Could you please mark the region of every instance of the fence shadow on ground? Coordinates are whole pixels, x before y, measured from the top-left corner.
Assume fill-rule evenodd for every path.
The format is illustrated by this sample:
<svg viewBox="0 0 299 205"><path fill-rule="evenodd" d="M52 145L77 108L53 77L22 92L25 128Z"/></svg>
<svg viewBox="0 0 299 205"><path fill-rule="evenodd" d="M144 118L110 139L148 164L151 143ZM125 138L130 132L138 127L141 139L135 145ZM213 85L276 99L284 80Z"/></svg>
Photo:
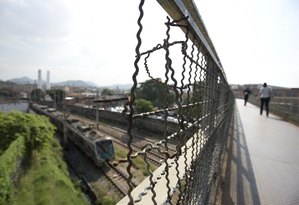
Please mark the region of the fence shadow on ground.
<svg viewBox="0 0 299 205"><path fill-rule="evenodd" d="M261 204L260 199L258 193L257 186L246 141L243 127L239 112L236 106L232 116L232 117L228 133L227 143L225 147L224 154L224 159L222 172L220 177L220 181L219 185L217 189L217 193L216 197L215 204L229 205L234 204L252 204L259 205Z"/></svg>

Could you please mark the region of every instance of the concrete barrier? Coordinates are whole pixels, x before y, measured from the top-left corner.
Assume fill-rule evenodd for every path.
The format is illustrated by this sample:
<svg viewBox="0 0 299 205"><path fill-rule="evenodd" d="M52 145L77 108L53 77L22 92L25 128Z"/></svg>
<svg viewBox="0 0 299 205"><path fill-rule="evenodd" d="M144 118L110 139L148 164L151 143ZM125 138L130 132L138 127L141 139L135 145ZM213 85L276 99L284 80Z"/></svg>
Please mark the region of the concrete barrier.
<svg viewBox="0 0 299 205"><path fill-rule="evenodd" d="M29 108L28 106L28 102L14 102L10 103L1 103L0 106L0 111L8 112L13 111L20 111L24 113L28 113Z"/></svg>
<svg viewBox="0 0 299 205"><path fill-rule="evenodd" d="M143 118L137 119L134 122L134 128L141 129L156 133L163 134L165 131L165 122L161 120L147 117ZM94 108L89 109L87 108L71 105L66 105L67 112L91 119L91 120L95 120L96 116L96 109ZM109 111L110 110L99 110L99 119L101 119L108 120L112 122L116 122L124 125L128 125L128 121L123 117L121 113ZM177 124L173 122L168 122L168 124L167 129L169 134L175 133L177 130ZM46 105L50 107L53 107L53 102L41 101L37 103L39 104ZM61 111L63 110L63 106L59 104L60 105L56 105L56 108Z"/></svg>

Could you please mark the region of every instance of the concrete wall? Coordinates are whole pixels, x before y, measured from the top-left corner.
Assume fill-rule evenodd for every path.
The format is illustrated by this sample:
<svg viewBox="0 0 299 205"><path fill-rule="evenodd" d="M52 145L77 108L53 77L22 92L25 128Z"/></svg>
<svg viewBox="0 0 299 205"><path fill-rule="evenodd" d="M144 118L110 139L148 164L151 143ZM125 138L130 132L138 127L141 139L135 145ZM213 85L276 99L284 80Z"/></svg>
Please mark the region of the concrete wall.
<svg viewBox="0 0 299 205"><path fill-rule="evenodd" d="M71 105L77 103L83 103L84 101L85 100L81 98L77 98L77 99L66 100L66 104L69 105Z"/></svg>
<svg viewBox="0 0 299 205"><path fill-rule="evenodd" d="M145 118L141 118L134 120L134 128L147 130L155 133L159 133L163 134L165 132L164 128L165 124L165 122L158 119L154 119L147 117ZM89 109L81 107L70 105L66 105L67 112L88 118L94 120L95 120L96 116L96 109ZM124 125L128 125L128 121L123 117L121 113L113 112L106 110L99 110L99 117L100 119L111 120L109 121L120 123ZM177 129L177 124L172 122L170 122L166 123L168 124L167 128L169 133L175 133ZM53 107L53 102L50 102L40 101L39 104L48 105L49 107ZM63 109L62 105L57 105L57 110L61 110Z"/></svg>
<svg viewBox="0 0 299 205"><path fill-rule="evenodd" d="M24 113L28 113L28 102L15 102L13 103L1 103L0 106L0 111L3 111L7 112L12 111L20 111Z"/></svg>

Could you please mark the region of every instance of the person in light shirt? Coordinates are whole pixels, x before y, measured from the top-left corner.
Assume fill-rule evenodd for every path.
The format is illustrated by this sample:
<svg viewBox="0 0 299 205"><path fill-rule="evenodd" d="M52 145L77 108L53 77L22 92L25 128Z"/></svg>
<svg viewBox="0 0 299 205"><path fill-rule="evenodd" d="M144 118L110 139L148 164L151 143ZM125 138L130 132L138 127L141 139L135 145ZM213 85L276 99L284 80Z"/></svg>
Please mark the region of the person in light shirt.
<svg viewBox="0 0 299 205"><path fill-rule="evenodd" d="M268 117L269 111L269 106L270 98L272 95L272 89L268 87L266 83L264 83L262 88L261 88L257 98L258 101L260 99L261 100L260 109L260 115L262 115L263 111L263 106L265 103L266 113L267 117Z"/></svg>

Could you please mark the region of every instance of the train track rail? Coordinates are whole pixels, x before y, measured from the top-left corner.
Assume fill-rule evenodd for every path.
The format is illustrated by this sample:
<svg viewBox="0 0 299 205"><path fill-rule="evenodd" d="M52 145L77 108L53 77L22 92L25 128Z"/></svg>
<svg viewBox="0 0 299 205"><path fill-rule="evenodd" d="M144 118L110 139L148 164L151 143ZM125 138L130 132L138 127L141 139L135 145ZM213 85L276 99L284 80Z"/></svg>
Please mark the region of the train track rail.
<svg viewBox="0 0 299 205"><path fill-rule="evenodd" d="M82 120L86 122L86 123L93 124L96 122L95 120L91 119L89 119L93 117L91 116L87 116L90 117L90 118L87 118L82 116L74 115ZM151 141L152 143L154 142L153 140L149 140L148 138L144 136L139 136L142 134L138 134L133 131L131 132L134 134L134 138L137 138L141 140ZM110 128L116 131L123 133L123 134L127 134L126 130L121 129L121 128L110 126ZM175 152L176 152L175 145L169 145L168 150L168 151ZM116 136L110 132L108 132L99 127L99 131L100 130L105 133L110 135L113 136L118 137ZM106 126L108 126L107 125L103 123L99 123L99 125ZM141 145L140 148L141 150Z"/></svg>
<svg viewBox="0 0 299 205"><path fill-rule="evenodd" d="M162 165L162 162L161 161L149 156L149 154L150 154L152 153L147 153L147 159L152 162L157 166L158 166L158 167ZM121 146L126 149L128 149L127 146L120 141L118 141L114 139L113 142L119 145L120 146ZM132 146L132 150L135 152L138 152L136 151L138 150L134 149L135 145L130 145Z"/></svg>
<svg viewBox="0 0 299 205"><path fill-rule="evenodd" d="M102 167L97 167L77 146L71 142L68 143L69 150L67 154L68 162L68 163L72 164L73 169L83 170L81 169L85 167L84 166L82 162L82 159L80 159L79 154L80 153L85 156L85 162L87 161L98 170L100 171L102 176L108 181L110 181L114 188L115 193L116 192L122 197L126 196L127 190L128 192L127 178L121 171L116 168L109 162L104 163ZM88 178L91 173L85 172L87 173L82 173L82 177L87 184L87 182L86 178ZM94 191L88 183L88 187L93 194L95 195L95 189ZM137 185L133 183L131 184L136 187ZM81 171L75 171L79 173Z"/></svg>
<svg viewBox="0 0 299 205"><path fill-rule="evenodd" d="M155 157L152 157L148 156L149 160L153 161L156 164L160 166L163 163L160 161L164 161L165 159L165 157L156 153L157 152L149 151L148 150L147 154ZM117 143L127 148L127 146L122 143L127 141L125 140L120 137L116 136L116 135L106 131L106 130L99 128L99 132L100 131L110 136L119 140L120 141L113 140ZM142 146L141 146L136 143L132 143L131 146L133 147L133 151L135 152L140 151L142 150Z"/></svg>
<svg viewBox="0 0 299 205"><path fill-rule="evenodd" d="M108 160L105 164L108 166L109 166L110 169L113 170L123 178L126 180L128 179L128 175L127 177L121 170L116 167L109 161ZM133 181L131 181L131 185L134 185L132 186L136 187L139 185Z"/></svg>
<svg viewBox="0 0 299 205"><path fill-rule="evenodd" d="M105 172L103 168L102 167L100 168L102 172L106 178L108 180L112 183L114 187L116 187L118 192L122 195L124 196L122 197L126 196L126 194L128 190L128 189L121 188L121 186L120 186L115 182L114 181L112 178L113 178L113 174L111 177L110 173L111 175L111 171L109 174Z"/></svg>

